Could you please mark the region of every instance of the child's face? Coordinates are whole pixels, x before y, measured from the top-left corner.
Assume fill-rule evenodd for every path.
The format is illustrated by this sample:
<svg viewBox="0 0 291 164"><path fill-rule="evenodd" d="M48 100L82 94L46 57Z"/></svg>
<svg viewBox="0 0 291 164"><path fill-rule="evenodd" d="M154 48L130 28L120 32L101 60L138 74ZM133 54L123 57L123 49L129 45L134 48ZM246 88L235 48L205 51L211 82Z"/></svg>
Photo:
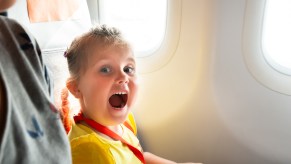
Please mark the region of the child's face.
<svg viewBox="0 0 291 164"><path fill-rule="evenodd" d="M134 102L137 92L137 78L135 72L135 61L132 52L129 50L115 47L111 47L103 51L96 52L88 58L88 66L83 76L82 74L78 84L78 88L80 92L80 100L82 109L84 114L88 117L94 120L103 125L108 126L116 125L124 122Z"/></svg>

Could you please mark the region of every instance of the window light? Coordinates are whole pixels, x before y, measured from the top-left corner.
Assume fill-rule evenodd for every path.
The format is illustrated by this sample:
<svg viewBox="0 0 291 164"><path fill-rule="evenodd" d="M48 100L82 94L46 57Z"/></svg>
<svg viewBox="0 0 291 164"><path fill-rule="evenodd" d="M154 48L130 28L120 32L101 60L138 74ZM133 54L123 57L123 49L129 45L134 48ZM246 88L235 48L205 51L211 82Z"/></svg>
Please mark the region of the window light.
<svg viewBox="0 0 291 164"><path fill-rule="evenodd" d="M281 72L286 74L291 75L291 18L290 20L291 14L291 0L267 0L266 3L265 9L263 26L262 45L263 52L266 59L271 66L277 70Z"/></svg>
<svg viewBox="0 0 291 164"><path fill-rule="evenodd" d="M100 24L107 24L119 28L132 45L133 45L135 53L137 57L142 57L150 55L159 48L164 38L166 25L167 1L168 0L122 0L124 1L117 0L101 0L99 5L100 13Z"/></svg>

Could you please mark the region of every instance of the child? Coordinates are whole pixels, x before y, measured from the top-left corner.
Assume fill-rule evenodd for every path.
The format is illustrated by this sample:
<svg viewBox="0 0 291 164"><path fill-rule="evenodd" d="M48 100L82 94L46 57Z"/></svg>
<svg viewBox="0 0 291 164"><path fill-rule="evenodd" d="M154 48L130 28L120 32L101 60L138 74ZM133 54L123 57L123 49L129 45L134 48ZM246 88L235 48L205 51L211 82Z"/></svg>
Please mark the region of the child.
<svg viewBox="0 0 291 164"><path fill-rule="evenodd" d="M71 163L71 159L69 143L61 122L59 118L59 114L56 109L52 104L50 98L50 93L51 85L46 67L43 63L40 50L35 40L16 22L0 15L0 153L0 163L6 164L11 163L67 163ZM15 0L0 0L0 13L6 10L13 4Z"/></svg>
<svg viewBox="0 0 291 164"><path fill-rule="evenodd" d="M134 120L130 110L134 103L137 93L138 87L136 71L136 65L132 50L129 44L122 37L120 33L117 29L107 27L105 25L95 27L89 32L74 40L65 54L67 58L70 75L70 77L67 81L67 89L79 100L81 108L80 113L74 117L75 123L69 133L69 139L70 139L73 163L168 163L176 163L171 161L158 157L150 153L143 153L142 149L136 136L136 128ZM67 102L63 104L67 107ZM66 95L63 101L66 101Z"/></svg>

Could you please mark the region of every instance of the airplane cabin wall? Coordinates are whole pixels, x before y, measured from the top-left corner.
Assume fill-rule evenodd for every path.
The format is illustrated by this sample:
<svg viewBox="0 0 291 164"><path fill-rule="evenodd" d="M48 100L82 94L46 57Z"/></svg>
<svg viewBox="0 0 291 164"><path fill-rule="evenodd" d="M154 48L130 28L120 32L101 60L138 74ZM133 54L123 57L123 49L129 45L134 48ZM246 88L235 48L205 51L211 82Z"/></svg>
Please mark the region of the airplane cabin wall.
<svg viewBox="0 0 291 164"><path fill-rule="evenodd" d="M206 164L237 164L254 163L258 164L287 163L291 162L289 154L291 147L290 137L291 119L289 120L291 103L289 96L273 91L265 87L253 78L244 61L242 42L245 8L248 0L182 0L182 14L180 38L176 52L169 63L159 70L150 73L142 74L140 78L141 90L135 112L138 123L140 135L146 150L170 159L182 162L187 161L202 162Z"/></svg>

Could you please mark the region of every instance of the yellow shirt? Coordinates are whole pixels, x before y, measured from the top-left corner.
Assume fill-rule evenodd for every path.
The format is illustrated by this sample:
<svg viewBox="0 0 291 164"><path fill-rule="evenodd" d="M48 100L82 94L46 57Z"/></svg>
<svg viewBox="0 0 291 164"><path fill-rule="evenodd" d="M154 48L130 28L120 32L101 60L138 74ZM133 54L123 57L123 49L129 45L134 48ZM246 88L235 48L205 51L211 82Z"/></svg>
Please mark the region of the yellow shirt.
<svg viewBox="0 0 291 164"><path fill-rule="evenodd" d="M75 164L87 163L98 164L96 163L105 164L122 164L126 163L135 164L141 164L140 160L136 157L128 147L119 141L114 141L104 137L100 135L95 132L90 128L84 125L80 124L73 124L72 129L69 134L69 136L71 147L73 162ZM130 114L127 120L133 129L134 133L126 127L122 124L123 133L122 138L126 140L126 141L140 150L142 150L141 145L140 147L139 141L135 135L136 131L136 128L133 116Z"/></svg>

